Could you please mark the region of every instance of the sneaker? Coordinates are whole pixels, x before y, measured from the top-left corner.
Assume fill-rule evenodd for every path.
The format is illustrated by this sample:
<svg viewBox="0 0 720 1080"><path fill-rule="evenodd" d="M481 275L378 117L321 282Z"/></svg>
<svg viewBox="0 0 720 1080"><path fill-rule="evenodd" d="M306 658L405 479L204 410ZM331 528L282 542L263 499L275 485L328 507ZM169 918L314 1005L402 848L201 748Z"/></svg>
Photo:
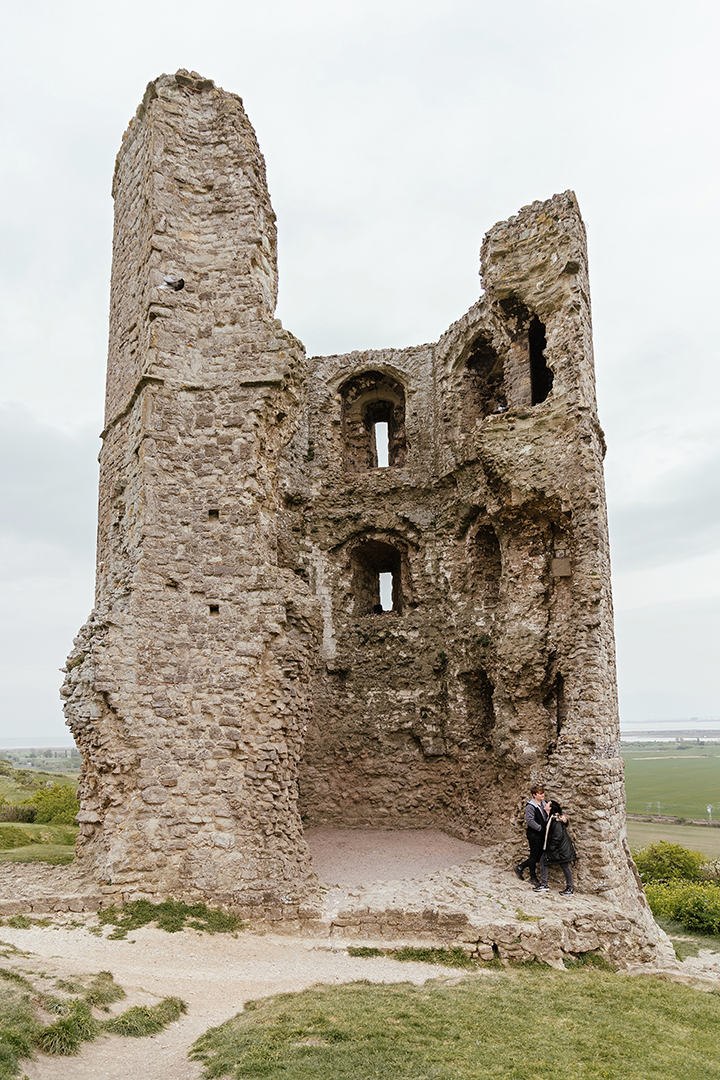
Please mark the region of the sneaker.
<svg viewBox="0 0 720 1080"><path fill-rule="evenodd" d="M561 896L570 896L574 894L574 890L572 887L568 887L558 893Z"/></svg>
<svg viewBox="0 0 720 1080"><path fill-rule="evenodd" d="M551 891L547 885L539 884L534 887L534 891L540 893L545 893Z"/></svg>
<svg viewBox="0 0 720 1080"><path fill-rule="evenodd" d="M520 865L516 865L513 869L515 874L521 881L524 880L524 870Z"/></svg>

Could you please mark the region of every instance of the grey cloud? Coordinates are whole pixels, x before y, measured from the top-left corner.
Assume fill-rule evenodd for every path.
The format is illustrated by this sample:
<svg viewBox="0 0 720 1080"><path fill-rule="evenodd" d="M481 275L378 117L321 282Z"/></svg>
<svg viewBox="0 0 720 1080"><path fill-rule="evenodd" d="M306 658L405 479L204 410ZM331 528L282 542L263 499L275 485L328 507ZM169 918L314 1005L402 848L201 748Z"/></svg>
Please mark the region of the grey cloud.
<svg viewBox="0 0 720 1080"><path fill-rule="evenodd" d="M704 553L720 546L720 452L693 468L680 470L651 501L638 500L635 505L609 503L609 516L614 570L624 570L675 561Z"/></svg>
<svg viewBox="0 0 720 1080"><path fill-rule="evenodd" d="M40 541L49 542L82 559L94 559L97 500L97 457L99 442L97 436L86 430L77 436L70 436L52 427L38 423L23 405L6 404L0 408L0 456L5 466L0 477L0 498L4 511L0 528L0 534L23 541Z"/></svg>

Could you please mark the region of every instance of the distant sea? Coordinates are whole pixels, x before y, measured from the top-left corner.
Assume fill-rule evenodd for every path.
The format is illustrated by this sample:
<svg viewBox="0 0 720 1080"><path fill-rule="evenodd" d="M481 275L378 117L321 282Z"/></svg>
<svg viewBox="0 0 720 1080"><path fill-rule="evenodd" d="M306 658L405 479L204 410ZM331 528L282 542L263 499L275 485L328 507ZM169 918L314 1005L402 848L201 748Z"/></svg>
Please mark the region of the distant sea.
<svg viewBox="0 0 720 1080"><path fill-rule="evenodd" d="M48 737L12 738L4 738L0 739L0 749L9 749L13 750L28 749L58 749L73 748L75 744L71 736L61 734L60 736Z"/></svg>
<svg viewBox="0 0 720 1080"><path fill-rule="evenodd" d="M626 740L640 740L644 739L673 740L677 738L696 739L720 739L720 717L694 717L687 719L656 720L652 719L642 722L626 722L621 720L621 739Z"/></svg>

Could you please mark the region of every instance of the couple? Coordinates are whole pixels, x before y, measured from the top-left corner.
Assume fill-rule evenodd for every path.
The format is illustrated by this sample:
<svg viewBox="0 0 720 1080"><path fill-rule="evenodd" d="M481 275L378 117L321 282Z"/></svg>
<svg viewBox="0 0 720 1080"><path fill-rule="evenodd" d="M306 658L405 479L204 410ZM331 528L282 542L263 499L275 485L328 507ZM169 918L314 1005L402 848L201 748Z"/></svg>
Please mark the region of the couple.
<svg viewBox="0 0 720 1080"><path fill-rule="evenodd" d="M548 892L548 867L550 863L559 864L564 874L566 886L560 893L561 897L573 895L573 880L570 862L576 860L576 853L566 828L567 820L560 805L554 800L546 802L543 785L535 784L531 789L531 797L525 808L526 833L530 848L530 857L513 869L522 881L525 868L530 870L530 880L536 892ZM539 861L541 870L541 881L537 879L536 868Z"/></svg>

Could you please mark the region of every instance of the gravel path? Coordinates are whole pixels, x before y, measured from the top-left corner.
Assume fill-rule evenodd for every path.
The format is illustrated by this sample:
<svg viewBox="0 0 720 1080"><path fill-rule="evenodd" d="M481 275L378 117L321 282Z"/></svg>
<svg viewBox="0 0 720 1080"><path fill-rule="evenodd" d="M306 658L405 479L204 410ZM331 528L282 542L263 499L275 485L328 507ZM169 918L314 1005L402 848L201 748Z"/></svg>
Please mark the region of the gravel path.
<svg viewBox="0 0 720 1080"><path fill-rule="evenodd" d="M378 982L421 982L451 973L435 965L399 962L383 958L364 959L349 957L341 946L271 934L244 933L235 938L225 935L209 936L190 930L171 935L153 928L141 928L119 942L92 936L83 926L67 929L53 927L18 930L0 926L0 938L31 954L22 965L64 976L110 970L129 996L112 1010L119 1013L131 1004L152 1004L164 996L177 995L188 1003L188 1014L157 1035L138 1040L107 1036L85 1045L78 1058L39 1057L23 1065L30 1080L200 1080L201 1065L187 1061L187 1049L201 1033L240 1012L245 1001L282 992L298 991L321 982L336 984L362 979ZM306 833L319 878L332 887L368 885L389 879L418 877L450 868L478 854L479 847L450 837L438 830L366 830L311 828ZM57 887L53 868L27 868L50 891ZM93 924L93 917L79 915L74 920ZM9 875L5 892L12 896L13 880Z"/></svg>
<svg viewBox="0 0 720 1080"><path fill-rule="evenodd" d="M203 1075L200 1064L187 1061L188 1048L208 1027L217 1025L241 1011L245 1001L281 992L298 991L318 983L338 984L363 979L378 982L412 982L417 984L451 972L435 965L399 962L383 958L361 959L306 940L271 935L241 934L235 939L226 935L209 936L190 929L173 935L148 927L130 933L127 940L113 941L91 936L85 928L66 929L34 927L28 931L1 927L0 938L30 953L21 966L65 976L109 970L129 996L112 1011L122 1011L130 1004L153 1003L164 996L177 995L188 1003L188 1014L157 1035L138 1039L107 1036L85 1046L78 1058L43 1057L23 1063L29 1080L197 1080Z"/></svg>

